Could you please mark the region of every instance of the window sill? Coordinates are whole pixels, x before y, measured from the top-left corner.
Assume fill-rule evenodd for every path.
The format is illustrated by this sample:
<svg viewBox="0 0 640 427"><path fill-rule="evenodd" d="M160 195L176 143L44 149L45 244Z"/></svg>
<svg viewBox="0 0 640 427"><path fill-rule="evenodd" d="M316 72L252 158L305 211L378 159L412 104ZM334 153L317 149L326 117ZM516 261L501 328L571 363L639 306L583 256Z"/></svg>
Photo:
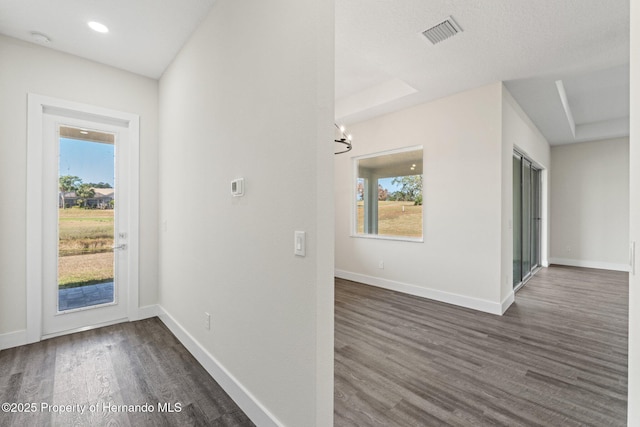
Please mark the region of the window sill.
<svg viewBox="0 0 640 427"><path fill-rule="evenodd" d="M378 240L383 240L398 241L418 243L424 243L424 237L418 238L413 237L395 236L378 235L370 234L351 234L350 237L355 238L369 239Z"/></svg>

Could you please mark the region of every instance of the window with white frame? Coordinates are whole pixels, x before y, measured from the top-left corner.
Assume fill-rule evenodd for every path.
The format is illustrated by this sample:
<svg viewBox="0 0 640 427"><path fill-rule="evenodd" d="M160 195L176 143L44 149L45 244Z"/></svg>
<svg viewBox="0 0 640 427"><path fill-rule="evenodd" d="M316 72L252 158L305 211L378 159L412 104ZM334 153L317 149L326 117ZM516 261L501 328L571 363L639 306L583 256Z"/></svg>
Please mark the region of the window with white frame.
<svg viewBox="0 0 640 427"><path fill-rule="evenodd" d="M408 148L354 158L354 166L356 173L355 190L355 235L360 236L422 241L423 234L423 147L410 147Z"/></svg>

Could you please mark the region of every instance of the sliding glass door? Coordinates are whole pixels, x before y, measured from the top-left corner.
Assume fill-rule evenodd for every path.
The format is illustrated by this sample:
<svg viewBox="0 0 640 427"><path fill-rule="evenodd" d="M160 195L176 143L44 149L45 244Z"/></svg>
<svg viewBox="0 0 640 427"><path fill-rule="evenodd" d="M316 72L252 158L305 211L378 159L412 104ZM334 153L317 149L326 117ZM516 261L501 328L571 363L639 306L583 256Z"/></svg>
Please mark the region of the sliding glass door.
<svg viewBox="0 0 640 427"><path fill-rule="evenodd" d="M513 158L513 284L514 288L523 284L540 265L540 171L530 160L516 152Z"/></svg>
<svg viewBox="0 0 640 427"><path fill-rule="evenodd" d="M532 222L531 226L532 230L531 249L532 247L531 256L531 261L532 269L540 267L541 263L540 247L541 233L541 193L540 189L541 185L541 171L532 166L531 173L531 193L532 215Z"/></svg>

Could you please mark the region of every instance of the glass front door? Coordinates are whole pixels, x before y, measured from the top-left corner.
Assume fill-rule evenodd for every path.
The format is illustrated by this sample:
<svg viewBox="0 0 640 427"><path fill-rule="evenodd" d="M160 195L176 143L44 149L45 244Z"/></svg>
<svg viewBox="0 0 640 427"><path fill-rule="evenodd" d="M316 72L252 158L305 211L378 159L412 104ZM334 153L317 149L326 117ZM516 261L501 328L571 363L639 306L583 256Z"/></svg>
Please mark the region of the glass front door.
<svg viewBox="0 0 640 427"><path fill-rule="evenodd" d="M114 243L116 198L115 179L115 134L66 126L60 126L58 142L59 161L58 174L59 185L58 214L58 312L80 309L115 302L115 262L113 250Z"/></svg>
<svg viewBox="0 0 640 427"><path fill-rule="evenodd" d="M129 278L128 244L129 200L128 158L120 148L127 145L129 131L121 126L52 114L45 114L43 128L44 133L43 150L44 203L43 222L43 321L42 330L44 336L64 333L82 328L120 321L127 317Z"/></svg>

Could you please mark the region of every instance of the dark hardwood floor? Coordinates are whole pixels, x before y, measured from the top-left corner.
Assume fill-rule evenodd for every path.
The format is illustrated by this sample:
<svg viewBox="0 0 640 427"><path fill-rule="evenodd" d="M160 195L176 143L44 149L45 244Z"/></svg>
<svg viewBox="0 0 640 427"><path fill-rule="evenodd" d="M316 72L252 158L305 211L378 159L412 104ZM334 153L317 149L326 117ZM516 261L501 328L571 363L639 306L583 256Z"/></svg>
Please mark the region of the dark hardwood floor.
<svg viewBox="0 0 640 427"><path fill-rule="evenodd" d="M628 273L555 266L541 270L516 296L516 301L502 317L483 313L343 280L336 279L335 346L335 426L429 426L446 425L469 426L497 425L514 426L626 426L627 383Z"/></svg>
<svg viewBox="0 0 640 427"><path fill-rule="evenodd" d="M221 388L157 318L121 324L46 340L33 344L0 351L0 403L9 402L20 404L36 403L35 412L10 413L0 412L0 426L253 426L251 422ZM135 412L120 412L121 405L141 405L132 408ZM54 405L71 405L64 414L56 411Z"/></svg>
<svg viewBox="0 0 640 427"><path fill-rule="evenodd" d="M429 426L446 425L469 426L493 425L518 426L626 426L628 285L626 273L564 267L554 267L542 270L516 295L516 303L501 317L342 280L336 278L335 371L335 426ZM0 402L35 403L38 409L32 413L0 413L0 426L172 426L191 425L214 426L249 426L253 424L161 322L156 318L64 336L0 352ZM108 406L152 404L154 412L118 412L103 409ZM75 405L74 412L43 412L42 405ZM158 403L169 405L175 412L159 412ZM84 414L79 413L77 405L86 406ZM91 405L97 405L98 410L90 411Z"/></svg>

